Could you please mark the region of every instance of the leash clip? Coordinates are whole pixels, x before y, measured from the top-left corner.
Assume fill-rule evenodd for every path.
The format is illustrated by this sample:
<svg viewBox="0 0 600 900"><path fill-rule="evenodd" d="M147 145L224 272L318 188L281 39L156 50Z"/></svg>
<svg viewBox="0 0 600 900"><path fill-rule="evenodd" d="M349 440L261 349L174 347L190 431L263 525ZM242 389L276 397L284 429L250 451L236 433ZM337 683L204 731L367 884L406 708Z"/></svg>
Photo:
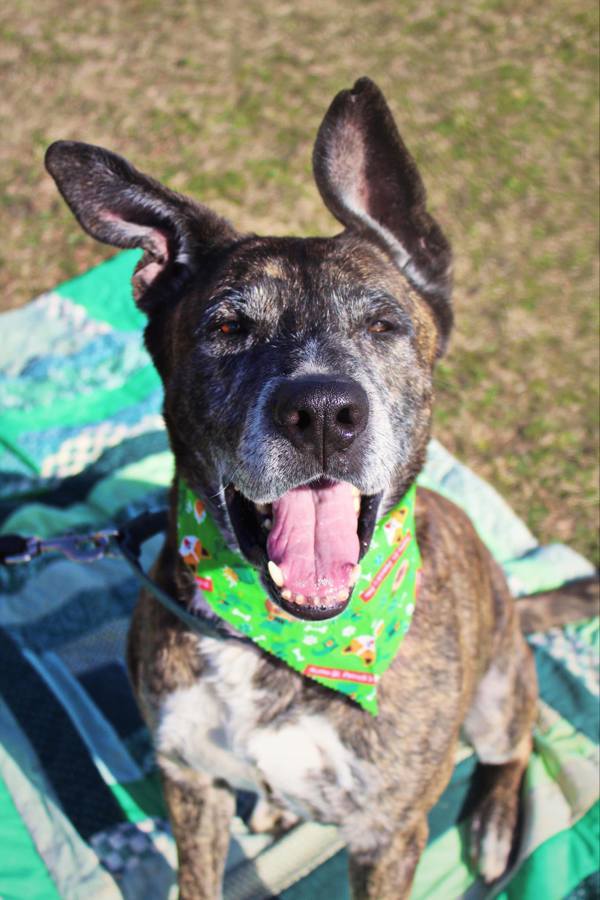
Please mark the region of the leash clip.
<svg viewBox="0 0 600 900"><path fill-rule="evenodd" d="M2 562L7 565L25 563L29 562L40 553L39 544L39 539L34 537L24 538L16 538L22 548L19 552L4 556Z"/></svg>
<svg viewBox="0 0 600 900"><path fill-rule="evenodd" d="M113 540L120 533L116 530L107 529L95 533L78 535L70 534L53 538L39 540L39 553L50 552L60 552L68 559L75 562L92 562L110 555L115 556L121 555L115 550L111 553L110 547Z"/></svg>
<svg viewBox="0 0 600 900"><path fill-rule="evenodd" d="M117 556L121 555L115 550L111 551L111 544L120 532L108 529L89 534L71 534L45 539L34 537L26 538L24 549L20 552L5 557L3 561L9 565L29 562L34 558L46 552L59 552L68 559L77 562L92 562L107 556Z"/></svg>

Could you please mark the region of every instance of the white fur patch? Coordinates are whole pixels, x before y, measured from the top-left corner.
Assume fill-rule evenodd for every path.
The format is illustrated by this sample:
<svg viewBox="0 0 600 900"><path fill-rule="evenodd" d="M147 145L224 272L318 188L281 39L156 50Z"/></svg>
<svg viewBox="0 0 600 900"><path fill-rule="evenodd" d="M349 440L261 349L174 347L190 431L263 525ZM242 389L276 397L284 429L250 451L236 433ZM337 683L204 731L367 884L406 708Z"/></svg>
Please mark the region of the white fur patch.
<svg viewBox="0 0 600 900"><path fill-rule="evenodd" d="M160 723L155 737L161 764L175 780L181 771L186 769L224 779L237 789L256 790L254 771L244 762L237 759L232 755L228 744L227 735L222 723L219 709L212 692L200 683L193 687L176 691L167 698L161 710Z"/></svg>
<svg viewBox="0 0 600 900"><path fill-rule="evenodd" d="M202 645L209 648L209 658L216 663L208 674L191 687L178 690L169 695L162 704L156 736L157 750L172 775L176 778L176 768L181 766L228 781L232 786L240 789L260 791L260 777L245 751L248 732L254 720L258 693L252 686L252 679L258 660L258 651L235 642L225 644L205 638Z"/></svg>
<svg viewBox="0 0 600 900"><path fill-rule="evenodd" d="M322 715L300 714L295 721L286 720L282 727L256 725L259 709L265 707L265 694L252 683L260 651L246 645L202 639L203 656L210 662L210 668L196 685L175 691L163 701L156 733L156 743L161 763L175 779L182 767L226 780L234 787L263 793L265 785L299 815L307 816L310 808L328 810L327 790L349 794L362 788L366 772L359 771L351 751L343 745L331 723Z"/></svg>
<svg viewBox="0 0 600 900"><path fill-rule="evenodd" d="M343 790L351 791L354 783L351 766L351 754L341 743L337 734L329 722L321 715L301 715L297 721L278 728L271 727L252 733L249 749L260 770L264 772L269 783L278 793L289 798L310 796L314 790L314 782L325 768L335 773L337 782Z"/></svg>
<svg viewBox="0 0 600 900"><path fill-rule="evenodd" d="M475 696L463 727L479 758L484 763L498 765L515 758L517 748L509 741L507 706L512 701L513 693L508 675L492 664L479 683Z"/></svg>
<svg viewBox="0 0 600 900"><path fill-rule="evenodd" d="M479 869L484 880L488 883L500 877L506 868L512 841L512 832L492 821L488 826L482 841L479 862Z"/></svg>

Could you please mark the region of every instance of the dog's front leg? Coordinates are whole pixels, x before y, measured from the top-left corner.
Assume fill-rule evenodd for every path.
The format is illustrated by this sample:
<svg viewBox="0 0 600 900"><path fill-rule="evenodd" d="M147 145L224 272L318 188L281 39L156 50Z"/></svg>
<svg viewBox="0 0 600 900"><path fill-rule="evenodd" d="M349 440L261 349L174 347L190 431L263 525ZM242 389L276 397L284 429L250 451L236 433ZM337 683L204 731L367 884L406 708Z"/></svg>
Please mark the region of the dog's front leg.
<svg viewBox="0 0 600 900"><path fill-rule="evenodd" d="M428 834L427 818L425 816L409 829L399 830L384 848L367 853L359 852L350 854L350 877L353 900L403 900L409 896L417 864L426 843Z"/></svg>
<svg viewBox="0 0 600 900"><path fill-rule="evenodd" d="M180 900L218 900L221 896L222 877L229 843L230 824L235 808L235 794L223 783L215 784L208 776L192 773L183 773L175 778L163 771L162 775L164 792L178 852L178 879Z"/></svg>

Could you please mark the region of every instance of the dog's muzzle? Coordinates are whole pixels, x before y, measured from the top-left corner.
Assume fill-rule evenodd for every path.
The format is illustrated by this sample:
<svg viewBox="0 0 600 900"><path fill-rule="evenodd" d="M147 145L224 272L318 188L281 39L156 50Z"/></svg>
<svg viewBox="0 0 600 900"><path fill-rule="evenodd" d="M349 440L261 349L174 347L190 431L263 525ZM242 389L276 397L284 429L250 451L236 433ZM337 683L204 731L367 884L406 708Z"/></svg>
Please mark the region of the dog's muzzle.
<svg viewBox="0 0 600 900"><path fill-rule="evenodd" d="M306 476L268 503L251 502L231 483L225 492L230 518L242 550L251 561L264 560L264 571L271 595L284 608L301 618L328 618L339 614L346 606L359 573L359 561L369 544L380 497L363 495L353 482L358 472L357 458L364 450L364 438L369 420L369 398L358 381L343 375L313 374L280 380L269 399L267 413L280 441L284 438L283 451Z"/></svg>
<svg viewBox="0 0 600 900"><path fill-rule="evenodd" d="M304 376L285 380L278 387L272 399L271 412L276 428L300 453L313 455L324 471L331 456L347 450L365 429L369 418L369 401L366 393L359 383L351 378L321 374L317 376Z"/></svg>

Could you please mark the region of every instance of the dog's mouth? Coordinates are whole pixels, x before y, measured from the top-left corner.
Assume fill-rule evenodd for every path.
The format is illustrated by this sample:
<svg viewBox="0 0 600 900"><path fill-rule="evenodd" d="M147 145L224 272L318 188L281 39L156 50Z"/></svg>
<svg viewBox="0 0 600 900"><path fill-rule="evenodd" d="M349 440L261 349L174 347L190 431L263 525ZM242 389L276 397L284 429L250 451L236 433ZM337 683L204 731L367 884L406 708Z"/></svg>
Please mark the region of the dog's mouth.
<svg viewBox="0 0 600 900"><path fill-rule="evenodd" d="M225 495L231 522L242 552L251 562L260 567L271 595L278 605L296 617L310 620L331 618L341 613L347 606L360 572L359 561L367 550L372 536L381 495L361 495L357 488L346 482L335 482L322 478L288 491L271 504L258 504L251 501L231 484L226 488Z"/></svg>

